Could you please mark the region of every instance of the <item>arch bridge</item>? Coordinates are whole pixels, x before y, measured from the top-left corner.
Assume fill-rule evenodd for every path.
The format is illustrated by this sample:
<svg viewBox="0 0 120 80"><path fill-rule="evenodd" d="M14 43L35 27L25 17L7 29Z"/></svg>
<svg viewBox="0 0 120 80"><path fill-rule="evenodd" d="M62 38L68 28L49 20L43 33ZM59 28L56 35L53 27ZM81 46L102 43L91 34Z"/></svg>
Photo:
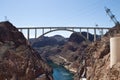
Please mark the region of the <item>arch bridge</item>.
<svg viewBox="0 0 120 80"><path fill-rule="evenodd" d="M81 33L83 29L85 33L86 32L87 33L87 37L86 37L81 34L81 35L88 40L89 40L89 33L92 33L94 36L94 41L96 41L97 36L96 38L98 32L101 34L98 34L102 37L105 33L104 31L107 31L111 28L105 27L19 27L18 30L20 31L25 35L23 31L24 30L28 31L26 33L27 37L26 35L27 39L30 39L30 35L31 35L30 31L33 30L34 30L34 38L37 38L39 30L43 33L42 34L38 36L41 37L49 33L56 31L61 31L59 30L74 32L80 32Z"/></svg>

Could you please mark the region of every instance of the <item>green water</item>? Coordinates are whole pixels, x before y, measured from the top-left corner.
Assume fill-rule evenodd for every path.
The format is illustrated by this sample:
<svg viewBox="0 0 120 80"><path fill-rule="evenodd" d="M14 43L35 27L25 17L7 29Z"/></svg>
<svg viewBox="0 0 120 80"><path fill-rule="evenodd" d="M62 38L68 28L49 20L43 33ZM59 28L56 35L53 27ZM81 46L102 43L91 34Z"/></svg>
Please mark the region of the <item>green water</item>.
<svg viewBox="0 0 120 80"><path fill-rule="evenodd" d="M54 80L73 80L73 74L71 73L62 66L57 65L51 62L48 63L52 66L53 70L53 76Z"/></svg>

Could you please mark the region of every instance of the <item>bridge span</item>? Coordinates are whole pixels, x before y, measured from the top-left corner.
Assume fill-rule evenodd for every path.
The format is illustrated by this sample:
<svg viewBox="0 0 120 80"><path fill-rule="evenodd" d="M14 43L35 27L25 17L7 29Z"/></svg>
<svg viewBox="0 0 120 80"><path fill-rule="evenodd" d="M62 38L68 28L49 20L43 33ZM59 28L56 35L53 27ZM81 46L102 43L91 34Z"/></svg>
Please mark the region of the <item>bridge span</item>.
<svg viewBox="0 0 120 80"><path fill-rule="evenodd" d="M30 34L31 36L30 31L33 30L34 30L34 38L37 38L39 30L40 30L42 34L38 36L40 37L45 36L43 35L47 34L51 32L63 30L64 31L76 32L80 32L81 33L83 29L85 33L86 32L87 32L87 36L86 39L89 39L89 33L92 33L94 36L94 41L96 41L96 36L98 32L101 34L98 34L102 37L105 33L104 31L107 31L111 28L105 27L19 27L18 30L20 31L25 35L23 31L24 30L26 30L27 37L25 38L30 39Z"/></svg>

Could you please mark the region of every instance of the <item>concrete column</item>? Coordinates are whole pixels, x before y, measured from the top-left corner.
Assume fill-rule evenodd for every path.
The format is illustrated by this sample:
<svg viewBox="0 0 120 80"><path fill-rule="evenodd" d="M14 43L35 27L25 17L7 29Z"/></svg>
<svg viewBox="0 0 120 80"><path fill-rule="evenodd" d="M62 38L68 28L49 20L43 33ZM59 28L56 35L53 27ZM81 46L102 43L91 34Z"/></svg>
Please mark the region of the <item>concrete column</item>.
<svg viewBox="0 0 120 80"><path fill-rule="evenodd" d="M35 38L37 38L37 29L35 27Z"/></svg>
<svg viewBox="0 0 120 80"><path fill-rule="evenodd" d="M103 30L103 29L101 29L101 37L103 37L103 33L104 35Z"/></svg>
<svg viewBox="0 0 120 80"><path fill-rule="evenodd" d="M81 34L81 28L79 29L80 31Z"/></svg>
<svg viewBox="0 0 120 80"><path fill-rule="evenodd" d="M96 29L94 27L94 41L96 41Z"/></svg>
<svg viewBox="0 0 120 80"><path fill-rule="evenodd" d="M28 30L27 33L28 31L27 35L28 39L27 37L28 41L30 36L29 33L29 29L26 30Z"/></svg>
<svg viewBox="0 0 120 80"><path fill-rule="evenodd" d="M71 29L74 31L74 28Z"/></svg>
<svg viewBox="0 0 120 80"><path fill-rule="evenodd" d="M114 37L110 39L110 68L112 68L112 66L118 62L120 62L120 37Z"/></svg>
<svg viewBox="0 0 120 80"><path fill-rule="evenodd" d="M44 34L44 27L42 30L42 34Z"/></svg>
<svg viewBox="0 0 120 80"><path fill-rule="evenodd" d="M51 32L51 27L50 30Z"/></svg>
<svg viewBox="0 0 120 80"><path fill-rule="evenodd" d="M87 38L89 41L89 29L87 29Z"/></svg>
<svg viewBox="0 0 120 80"><path fill-rule="evenodd" d="M22 32L22 29L20 29L20 32Z"/></svg>

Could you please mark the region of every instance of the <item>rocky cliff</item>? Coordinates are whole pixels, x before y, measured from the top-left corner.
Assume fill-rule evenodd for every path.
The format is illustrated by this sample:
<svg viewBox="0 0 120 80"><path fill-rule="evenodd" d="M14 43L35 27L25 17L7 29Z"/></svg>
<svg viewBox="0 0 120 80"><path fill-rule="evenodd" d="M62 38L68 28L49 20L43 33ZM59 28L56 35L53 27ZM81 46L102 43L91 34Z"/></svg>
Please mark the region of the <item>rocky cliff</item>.
<svg viewBox="0 0 120 80"><path fill-rule="evenodd" d="M53 61L55 63L59 65L62 65L72 72L75 73L77 72L77 70L79 67L81 63L80 63L81 61L79 60L83 59L84 54L80 52L84 50L88 44L87 43L83 37L84 36L87 37L87 33L86 32L82 32L81 34L79 33L75 33L71 34L71 35L67 42L66 42L62 45L58 45L58 44L56 45L52 44L55 46L47 45L43 46L45 47L37 47L36 45L35 49L37 49L39 53L41 53L42 58ZM89 34L89 38L91 42L92 41L94 40L94 36L91 34ZM82 33L83 36L81 36Z"/></svg>
<svg viewBox="0 0 120 80"><path fill-rule="evenodd" d="M85 62L81 64L83 65L80 65L77 73L75 76L75 80L80 80L82 76L83 77L86 77L87 79L88 80L120 80L120 76L119 78L120 74L119 75L120 71L120 63L115 64L111 69L110 66L110 44L109 40L110 42L110 37L118 36L120 33L120 25L116 25L116 26L110 29L104 36L101 40L102 41L97 41L91 44L89 44L87 48L86 48L82 51L85 55L84 59L80 62ZM84 75L86 76L83 76Z"/></svg>
<svg viewBox="0 0 120 80"><path fill-rule="evenodd" d="M43 61L38 53L39 52L37 52L33 49L31 47L28 42L25 38L22 33L18 31L18 29L13 26L10 22L6 21L7 22L0 22L0 80L52 80L52 69Z"/></svg>
<svg viewBox="0 0 120 80"><path fill-rule="evenodd" d="M54 58L54 56L50 56L50 59L54 61L52 62L55 62L61 64L70 71L74 73L74 75L77 71L82 62L81 63L81 59L82 61L85 55L85 54L81 52L87 47L89 43L88 40L86 41L83 36L87 37L87 33L86 32L82 32L81 34L77 32L76 33L72 33L69 39L68 38L68 42L61 47L59 47L60 51L56 53L58 53ZM94 39L93 35L89 33L89 41L93 41Z"/></svg>

